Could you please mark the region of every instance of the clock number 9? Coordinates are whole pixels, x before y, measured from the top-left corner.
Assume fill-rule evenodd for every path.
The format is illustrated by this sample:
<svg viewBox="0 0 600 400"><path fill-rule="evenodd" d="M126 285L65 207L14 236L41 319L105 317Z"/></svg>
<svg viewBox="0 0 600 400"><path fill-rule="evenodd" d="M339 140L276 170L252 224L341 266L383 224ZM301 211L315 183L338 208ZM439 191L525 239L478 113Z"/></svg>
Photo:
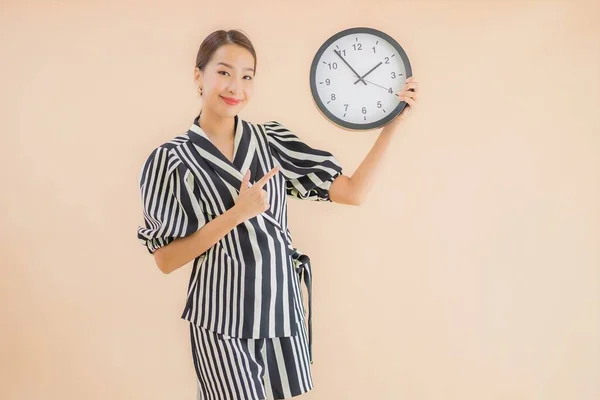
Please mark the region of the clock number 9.
<svg viewBox="0 0 600 400"><path fill-rule="evenodd" d="M330 84L330 80L328 77L325 81L327 86L331 85Z"/></svg>

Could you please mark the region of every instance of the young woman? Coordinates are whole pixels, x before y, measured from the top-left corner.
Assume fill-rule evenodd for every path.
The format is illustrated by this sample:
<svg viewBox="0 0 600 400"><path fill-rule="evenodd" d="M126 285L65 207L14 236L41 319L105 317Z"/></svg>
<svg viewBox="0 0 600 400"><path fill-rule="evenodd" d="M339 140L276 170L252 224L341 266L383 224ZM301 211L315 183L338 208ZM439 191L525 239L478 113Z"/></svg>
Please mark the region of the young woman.
<svg viewBox="0 0 600 400"><path fill-rule="evenodd" d="M299 199L359 205L364 199L379 162L405 111L383 129L375 144L352 177L344 176L340 164L331 153L310 147L278 121L255 124L241 119L238 115L252 97L256 62L255 48L242 32L218 30L209 35L202 43L197 55L194 76L202 101L202 107L188 131L154 149L145 162L139 177L146 226L138 228L138 237L154 257L159 270L167 274L194 260L182 318L189 321L192 355L198 382L198 399L282 399L300 395L312 389L311 273L309 257L292 246L292 237L287 225L287 196ZM416 82L410 79L400 96L412 107L416 97ZM301 288L302 280L307 285L309 310L307 331Z"/></svg>

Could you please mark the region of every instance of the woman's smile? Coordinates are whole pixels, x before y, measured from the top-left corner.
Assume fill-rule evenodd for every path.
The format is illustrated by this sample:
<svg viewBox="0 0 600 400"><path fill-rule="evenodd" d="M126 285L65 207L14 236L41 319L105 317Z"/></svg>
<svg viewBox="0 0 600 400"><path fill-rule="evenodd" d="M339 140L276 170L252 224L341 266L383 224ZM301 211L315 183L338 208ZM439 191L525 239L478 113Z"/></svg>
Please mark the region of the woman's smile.
<svg viewBox="0 0 600 400"><path fill-rule="evenodd" d="M240 100L237 100L233 98L224 97L222 96L218 96L221 97L223 99L226 104L231 105L236 105L240 103Z"/></svg>

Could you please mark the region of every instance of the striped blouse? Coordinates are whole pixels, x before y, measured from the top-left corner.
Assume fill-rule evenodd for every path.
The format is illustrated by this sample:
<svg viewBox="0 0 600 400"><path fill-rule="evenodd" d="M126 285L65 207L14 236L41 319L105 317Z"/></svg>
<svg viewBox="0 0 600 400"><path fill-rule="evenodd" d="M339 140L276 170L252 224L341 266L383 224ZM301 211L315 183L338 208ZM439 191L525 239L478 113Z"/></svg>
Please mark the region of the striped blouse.
<svg viewBox="0 0 600 400"><path fill-rule="evenodd" d="M276 120L254 125L235 116L234 158L232 163L215 147L199 125L199 114L187 132L154 149L143 164L139 179L145 226L138 228L138 237L151 254L178 238L190 235L234 205L245 173L251 169L250 183L254 183L277 165L281 170L264 185L271 208L238 225L214 245L194 259L187 292L187 300L181 318L227 337L248 338L282 337L296 335L297 320L305 321L301 288L302 280L306 284L309 298L308 328L312 362L312 299L310 258L293 246L287 223L287 196L299 199L331 202L328 189L335 178L342 174L342 166L331 153L310 147Z"/></svg>

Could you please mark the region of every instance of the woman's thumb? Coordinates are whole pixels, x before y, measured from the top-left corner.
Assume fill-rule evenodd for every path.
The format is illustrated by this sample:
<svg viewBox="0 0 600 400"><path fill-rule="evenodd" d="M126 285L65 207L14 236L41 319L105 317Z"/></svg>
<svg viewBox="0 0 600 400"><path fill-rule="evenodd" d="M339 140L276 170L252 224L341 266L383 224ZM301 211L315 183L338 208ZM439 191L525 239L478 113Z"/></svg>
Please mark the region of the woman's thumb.
<svg viewBox="0 0 600 400"><path fill-rule="evenodd" d="M250 175L251 173L250 169L248 169L243 178L241 185L240 191L243 191L247 189L249 184Z"/></svg>

